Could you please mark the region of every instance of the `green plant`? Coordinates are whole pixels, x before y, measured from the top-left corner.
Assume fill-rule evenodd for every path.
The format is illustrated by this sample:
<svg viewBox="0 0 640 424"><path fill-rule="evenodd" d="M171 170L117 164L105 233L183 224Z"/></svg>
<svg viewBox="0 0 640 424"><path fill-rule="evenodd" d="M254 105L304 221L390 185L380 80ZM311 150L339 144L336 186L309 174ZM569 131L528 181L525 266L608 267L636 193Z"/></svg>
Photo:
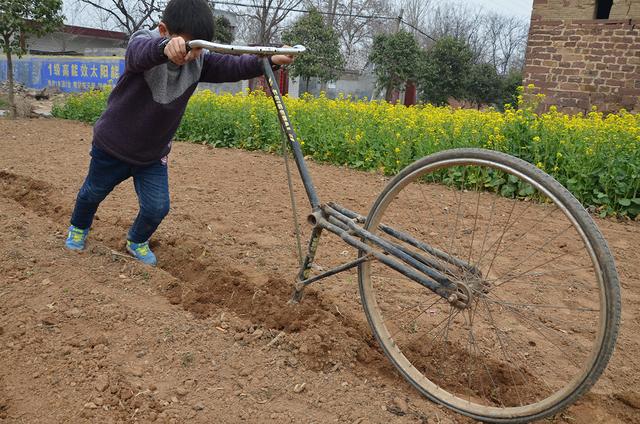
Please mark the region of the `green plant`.
<svg viewBox="0 0 640 424"><path fill-rule="evenodd" d="M597 110L587 114L566 115L552 107L548 113L535 113L542 97L529 87L518 91L516 106L506 105L504 112L429 106L408 107L381 102L353 101L346 96L333 100L323 97L304 96L299 99L286 98L285 102L305 155L319 161L392 175L419 158L441 150L460 147L480 147L506 152L532 163L553 176L570 190L583 204L603 216L612 215L635 217L640 214L640 116L623 111L605 116ZM192 96L175 139L219 146L276 152L281 148L280 132L273 101L262 93L217 95L204 90ZM56 116L94 122L104 107L108 92L91 92L69 98L67 103L54 111ZM502 181L498 175L485 176L493 188L508 196L526 196L527 187L511 185L508 180Z"/></svg>

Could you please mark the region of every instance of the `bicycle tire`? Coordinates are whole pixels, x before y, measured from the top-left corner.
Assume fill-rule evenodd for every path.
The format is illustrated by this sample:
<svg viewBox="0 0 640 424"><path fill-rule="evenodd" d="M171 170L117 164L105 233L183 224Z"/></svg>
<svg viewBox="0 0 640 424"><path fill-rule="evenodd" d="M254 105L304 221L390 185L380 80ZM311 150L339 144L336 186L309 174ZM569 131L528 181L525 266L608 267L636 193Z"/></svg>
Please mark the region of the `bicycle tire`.
<svg viewBox="0 0 640 424"><path fill-rule="evenodd" d="M484 267L479 283L461 271L451 271L473 294L474 305L470 304L461 312L444 302L427 310L421 299L426 289L372 261L361 264L358 271L360 295L370 327L383 351L404 378L429 399L474 419L496 423L523 423L553 415L568 406L589 389L604 371L614 349L621 313L620 288L614 260L605 240L588 213L569 191L547 174L527 162L500 152L478 149L453 149L431 155L409 165L390 181L374 203L367 218L364 228L379 235L381 224L390 225L389 220L397 220L402 230L424 234L431 228L434 241L441 234L444 241L443 218L438 224L435 215L445 210L448 224L452 209L430 206L429 213L434 225L411 223L422 204L459 197L458 215L448 243L452 251L466 251L468 245L470 263L474 249L479 251L478 268ZM545 271L521 275L522 282L514 281L515 269L498 277L498 263L510 260L520 250L500 250L500 242L493 253L483 252L489 238L485 234L481 249L477 249L481 234L478 222L484 222L489 234L494 218L487 220L487 209L480 210L480 204L488 199L492 202L491 214L508 201L512 210L522 209L522 224L509 216L498 242L508 238L515 242L524 238L532 238L521 250L524 255L545 255L581 265L579 269L555 268L558 264L545 264ZM502 178L510 182L518 177L519 187L528 193L533 188L539 201L532 201L530 196L506 196L492 193L489 178ZM535 238L554 222L566 219L576 235L561 234L543 246ZM434 181L448 175L460 176L461 166L467 166L473 174L462 174L461 182L446 185L429 183L429 175ZM523 217L530 212L549 213L534 233L528 229L532 224ZM463 201L463 197L476 201L474 227L457 230L461 214L463 224L475 209ZM465 326L453 327L462 313L468 330L466 352L461 347ZM420 340L429 327L433 333L428 353ZM565 382L555 382L568 373L562 368L578 370ZM492 255L492 269L481 264L487 254ZM419 311L418 318L406 319L411 307ZM571 299L578 304L593 302L599 306L572 307ZM475 178L476 190L465 187L465 179L471 180ZM572 247L581 243L585 246L582 254ZM457 368L466 357L466 373ZM432 188L435 194L428 198L423 191ZM513 230L519 239L507 233L520 224L522 228ZM593 278L593 287L579 284ZM588 320L597 323L591 335ZM588 351L583 352L589 337L593 338ZM442 315L447 319L446 330L442 330ZM561 328L570 321L576 328ZM507 208L495 219L504 219ZM518 284L525 286L523 290L511 289ZM500 323L493 317L494 313L500 313ZM461 387L464 379L468 379L468 387ZM418 189L423 192L423 201L417 194ZM574 356L566 351L570 348L575 349ZM522 394L526 388L536 393ZM535 303L545 299L553 303ZM529 350L538 356L526 356ZM516 300L502 301L502 296ZM535 366L538 376L529 369ZM563 212L554 217L555 209ZM556 257L553 248L562 253ZM538 352L548 345L546 352ZM558 371L550 364L558 364ZM515 328L500 327L509 324ZM398 210L391 208L396 202Z"/></svg>

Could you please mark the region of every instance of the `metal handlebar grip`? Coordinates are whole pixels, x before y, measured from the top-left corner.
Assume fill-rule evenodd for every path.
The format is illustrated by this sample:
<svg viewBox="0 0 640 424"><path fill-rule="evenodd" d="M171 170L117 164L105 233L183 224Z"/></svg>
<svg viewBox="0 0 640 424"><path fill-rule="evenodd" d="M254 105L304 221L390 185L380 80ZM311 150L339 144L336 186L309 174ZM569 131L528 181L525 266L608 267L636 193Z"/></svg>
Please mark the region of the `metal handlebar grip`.
<svg viewBox="0 0 640 424"><path fill-rule="evenodd" d="M187 51L193 48L202 48L219 53L234 54L238 55L243 54L252 54L268 56L275 55L297 55L306 51L306 46L298 45L291 47L280 47L258 46L252 46L232 45L222 44L200 40L192 40L187 43Z"/></svg>

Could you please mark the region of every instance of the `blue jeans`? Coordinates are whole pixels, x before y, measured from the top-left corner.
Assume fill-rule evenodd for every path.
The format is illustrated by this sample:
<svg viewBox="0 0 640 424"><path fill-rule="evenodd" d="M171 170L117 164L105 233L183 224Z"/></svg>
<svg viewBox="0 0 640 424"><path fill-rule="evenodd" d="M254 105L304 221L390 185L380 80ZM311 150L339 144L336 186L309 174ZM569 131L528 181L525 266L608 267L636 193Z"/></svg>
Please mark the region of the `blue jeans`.
<svg viewBox="0 0 640 424"><path fill-rule="evenodd" d="M136 166L128 164L95 147L92 147L88 174L77 196L76 203L71 219L71 224L82 229L90 228L95 214L100 203L117 185L132 176L139 202L140 210L128 233L128 240L137 243L147 241L155 231L163 219L168 214L170 206L167 165L160 161L146 166Z"/></svg>

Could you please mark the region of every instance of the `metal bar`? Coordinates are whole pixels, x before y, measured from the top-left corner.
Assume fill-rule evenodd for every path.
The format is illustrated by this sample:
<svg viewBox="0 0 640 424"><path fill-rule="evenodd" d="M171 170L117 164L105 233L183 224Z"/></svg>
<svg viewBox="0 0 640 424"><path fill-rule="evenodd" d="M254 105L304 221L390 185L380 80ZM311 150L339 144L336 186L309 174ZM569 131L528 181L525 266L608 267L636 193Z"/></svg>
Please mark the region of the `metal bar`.
<svg viewBox="0 0 640 424"><path fill-rule="evenodd" d="M322 227L314 227L310 238L308 247L307 254L301 267L297 277L298 281L303 281L309 278L310 269L315 257L317 250L319 239L322 232Z"/></svg>
<svg viewBox="0 0 640 424"><path fill-rule="evenodd" d="M479 270L475 267L468 263L452 256L415 239L408 234L394 229L384 224L380 224L379 227L382 231L398 239L414 246L446 262L459 267L467 271L475 274L479 274Z"/></svg>
<svg viewBox="0 0 640 424"><path fill-rule="evenodd" d="M401 231L396 230L384 224L379 224L379 228L384 232L400 240L426 252L446 262L462 268L467 271L476 274L480 274L480 272L477 268L466 262L452 256L423 242L417 240L410 235ZM359 222L362 223L366 222L367 217L361 215L333 202L329 202L328 205L339 212L350 218L355 219Z"/></svg>
<svg viewBox="0 0 640 424"><path fill-rule="evenodd" d="M430 267L449 274L450 275L456 275L455 271L445 266L441 263L426 257L416 252L410 250L406 247L398 243L387 240L390 243L395 247L401 250L415 259ZM334 207L336 204L328 203L331 205L324 209L329 215L327 219L333 224L338 226L347 231L351 229L342 221L332 215L339 214L343 212L338 210ZM352 219L359 223L361 222L361 216L357 216ZM331 208L337 210L332 211L326 208ZM441 275L441 278L448 278L446 277ZM351 212L343 208L341 209ZM358 214L353 213L354 215Z"/></svg>
<svg viewBox="0 0 640 424"><path fill-rule="evenodd" d="M372 242L399 259L422 272L440 284L446 287L454 287L453 282L448 278L439 272L433 269L433 265L424 263L394 244L362 228L350 219L327 205L323 210L330 215L340 220L349 227L350 232L355 234L361 238Z"/></svg>
<svg viewBox="0 0 640 424"><path fill-rule="evenodd" d="M344 215L350 218L357 220L357 222L365 224L367 217L359 214L344 207L334 202L328 202L327 205L338 211Z"/></svg>
<svg viewBox="0 0 640 424"><path fill-rule="evenodd" d="M298 45L291 47L252 46L220 44L203 40L193 40L186 43L191 48L202 48L219 53L240 55L241 54L272 55L280 54L285 55L297 55L306 51L306 46Z"/></svg>
<svg viewBox="0 0 640 424"><path fill-rule="evenodd" d="M336 274L352 268L366 261L371 260L371 256L365 255L354 260L337 267L331 269L321 274L312 277L307 279L299 282L304 286L307 286L314 282L319 280Z"/></svg>
<svg viewBox="0 0 640 424"><path fill-rule="evenodd" d="M282 128L285 132L293 153L296 164L304 186L312 208L314 210L320 207L320 202L318 197L312 180L307 167L305 163L303 154L295 132L291 124L280 92L278 87L268 58L265 56L262 60L266 81L271 91L272 97L276 106L280 123Z"/></svg>
<svg viewBox="0 0 640 424"><path fill-rule="evenodd" d="M347 232L329 222L323 218L317 219L317 225L330 231L339 236L348 244L371 255L384 264L413 280L447 300L452 293L452 290L420 273L416 272L413 268L408 267L396 261L389 256L381 252L374 250L371 246L352 236Z"/></svg>

